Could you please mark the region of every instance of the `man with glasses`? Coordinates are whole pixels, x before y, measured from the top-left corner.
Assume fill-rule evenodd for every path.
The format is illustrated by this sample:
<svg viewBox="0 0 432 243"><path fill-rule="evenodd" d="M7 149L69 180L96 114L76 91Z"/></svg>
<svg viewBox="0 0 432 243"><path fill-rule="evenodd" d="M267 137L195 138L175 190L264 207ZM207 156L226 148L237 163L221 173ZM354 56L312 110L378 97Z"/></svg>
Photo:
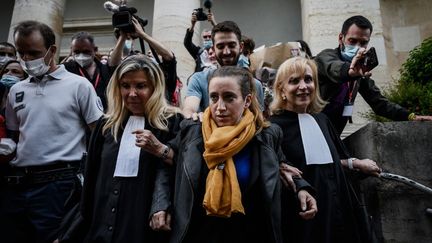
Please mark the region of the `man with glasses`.
<svg viewBox="0 0 432 243"><path fill-rule="evenodd" d="M2 165L0 180L0 234L3 242L53 242L57 236L59 226L64 215L74 203L72 199L79 200L74 192L80 189L80 183L77 179L77 174L83 154L86 148L85 139L85 130L87 126L91 128L102 115L101 107L97 105L98 98L92 85L84 78L66 71L63 65L56 65L54 60L57 49L55 42L55 36L51 28L42 23L34 21L25 21L18 24L14 30L14 38L21 65L30 77L12 86L6 102L6 126L10 135L17 143L16 157L7 165Z"/></svg>
<svg viewBox="0 0 432 243"><path fill-rule="evenodd" d="M315 60L318 66L319 82L320 93L323 99L329 102L324 109L323 112L329 117L339 134L341 134L347 122L352 117L354 101L358 91L376 114L392 120L398 121L415 120L419 121L426 120L432 120L432 116L417 116L404 108L390 101L382 95L379 89L371 78L371 72L361 64L365 57L373 28L371 22L365 17L359 15L348 18L343 24L341 32L338 37L339 46L335 49L328 49L324 50L316 56Z"/></svg>

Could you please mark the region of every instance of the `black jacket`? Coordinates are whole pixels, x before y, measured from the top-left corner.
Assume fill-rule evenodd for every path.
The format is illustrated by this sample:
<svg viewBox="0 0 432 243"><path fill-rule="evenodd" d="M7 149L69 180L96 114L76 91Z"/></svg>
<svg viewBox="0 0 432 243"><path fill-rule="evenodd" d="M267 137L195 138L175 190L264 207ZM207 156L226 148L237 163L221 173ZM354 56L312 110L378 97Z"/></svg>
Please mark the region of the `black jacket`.
<svg viewBox="0 0 432 243"><path fill-rule="evenodd" d="M323 111L330 119L337 130L340 134L344 128L348 119L347 117L343 117L342 114L344 104L335 104L335 98L339 93L342 85L350 81L355 81L348 74L350 63L343 60L340 54L340 48L328 49L324 50L315 57L318 68L318 74L320 93L322 98L327 101L330 102ZM357 86L354 89L353 99L355 99L357 89L358 91L376 114L396 121L404 121L408 120L409 112L404 108L396 104L391 102L385 97L381 93L379 89L371 78L362 77L358 77L356 82ZM348 99L345 96L345 101Z"/></svg>
<svg viewBox="0 0 432 243"><path fill-rule="evenodd" d="M193 33L195 32L190 32L188 28L186 31L186 33L184 39L184 45L187 50L192 57L194 58L196 66L195 67L195 72L198 72L203 70L201 63L200 54L201 54L203 50L204 49L200 47L195 45L192 41Z"/></svg>
<svg viewBox="0 0 432 243"><path fill-rule="evenodd" d="M60 238L61 242L163 242L168 236L157 233L150 229L149 224L150 217L156 212L169 210L170 205L170 195L166 194L170 190L164 187L170 187L171 171L168 166L155 156L154 156L141 149L139 169L137 177L113 177L120 140L116 143L109 131L102 133L102 128L106 121L102 118L98 123L92 135L86 165L84 183L80 205L76 209L75 218L69 226L63 226L67 229ZM146 122L146 126L163 144L174 137L181 120L181 116L172 116L168 121L169 131L164 131L153 128Z"/></svg>
<svg viewBox="0 0 432 243"><path fill-rule="evenodd" d="M101 100L103 106L105 111L107 109L106 90L107 86L112 75L116 67L116 66L112 67L103 64L95 58L94 60L96 64L96 72L94 77L90 77L83 67L82 69L76 61L70 61L63 64L65 66L66 70L73 73L84 77L88 79L92 84L98 96ZM99 73L99 79L97 85L96 83L97 77Z"/></svg>
<svg viewBox="0 0 432 243"><path fill-rule="evenodd" d="M259 229L258 232L252 232L253 236L241 234L242 230L234 231L240 238L240 242L247 242L247 238L256 237L253 241L261 242L282 242L281 227L281 181L279 177L279 163L286 160L280 148L282 133L281 129L276 125L272 125L268 128L265 128L252 139L247 146L251 146L252 170L249 184L253 189L242 193L242 199L246 213L254 222L247 222L250 227ZM213 219L220 220L219 218L205 216L202 210L202 201L208 169L203 158L204 145L201 129L201 123L188 120L184 120L181 125L181 131L175 140L171 141L171 146L177 154L176 159L176 173L174 195L172 229L170 242L193 242L185 239L189 236L200 234L207 236L206 242L217 242L211 234L230 234L218 228L202 225L192 227L191 223L196 219L197 213L202 216L204 224ZM304 180L298 180L298 188L303 188L309 186ZM253 198L249 202L247 198ZM232 223L228 219L227 223Z"/></svg>

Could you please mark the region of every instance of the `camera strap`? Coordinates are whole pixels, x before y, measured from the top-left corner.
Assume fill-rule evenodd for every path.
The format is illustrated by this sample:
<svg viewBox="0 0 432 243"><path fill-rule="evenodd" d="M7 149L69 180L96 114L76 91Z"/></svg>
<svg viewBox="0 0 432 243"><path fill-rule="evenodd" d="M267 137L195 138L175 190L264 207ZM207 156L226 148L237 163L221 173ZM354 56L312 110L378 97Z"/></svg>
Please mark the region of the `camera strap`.
<svg viewBox="0 0 432 243"><path fill-rule="evenodd" d="M161 62L157 53L151 45L149 45L149 47L151 51L153 56L158 64L161 64ZM141 47L141 50L143 54L146 54L144 42L142 38L139 38L139 42Z"/></svg>

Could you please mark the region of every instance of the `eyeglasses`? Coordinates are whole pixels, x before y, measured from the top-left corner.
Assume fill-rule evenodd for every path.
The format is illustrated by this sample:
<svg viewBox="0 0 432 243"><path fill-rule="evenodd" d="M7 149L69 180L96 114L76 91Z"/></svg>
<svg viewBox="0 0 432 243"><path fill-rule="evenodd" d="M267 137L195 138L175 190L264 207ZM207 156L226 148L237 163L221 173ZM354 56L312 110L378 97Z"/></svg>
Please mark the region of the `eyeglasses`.
<svg viewBox="0 0 432 243"><path fill-rule="evenodd" d="M211 39L211 35L203 35L203 39Z"/></svg>

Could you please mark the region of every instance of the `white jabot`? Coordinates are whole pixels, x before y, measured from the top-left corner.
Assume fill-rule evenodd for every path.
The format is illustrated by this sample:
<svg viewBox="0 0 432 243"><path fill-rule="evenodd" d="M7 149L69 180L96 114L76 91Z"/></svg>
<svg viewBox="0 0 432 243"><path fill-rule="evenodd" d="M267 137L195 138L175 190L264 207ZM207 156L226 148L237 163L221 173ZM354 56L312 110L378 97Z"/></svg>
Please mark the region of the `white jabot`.
<svg viewBox="0 0 432 243"><path fill-rule="evenodd" d="M299 123L300 129L305 155L307 165L316 164L326 164L333 163L333 161L328 144L319 126L314 118L309 114L306 113L302 114L298 114Z"/></svg>
<svg viewBox="0 0 432 243"><path fill-rule="evenodd" d="M141 148L135 145L136 137L132 132L138 129L144 129L145 125L145 118L141 116L130 116L122 135L115 169L114 173L114 177L134 177L138 176L139 162Z"/></svg>

